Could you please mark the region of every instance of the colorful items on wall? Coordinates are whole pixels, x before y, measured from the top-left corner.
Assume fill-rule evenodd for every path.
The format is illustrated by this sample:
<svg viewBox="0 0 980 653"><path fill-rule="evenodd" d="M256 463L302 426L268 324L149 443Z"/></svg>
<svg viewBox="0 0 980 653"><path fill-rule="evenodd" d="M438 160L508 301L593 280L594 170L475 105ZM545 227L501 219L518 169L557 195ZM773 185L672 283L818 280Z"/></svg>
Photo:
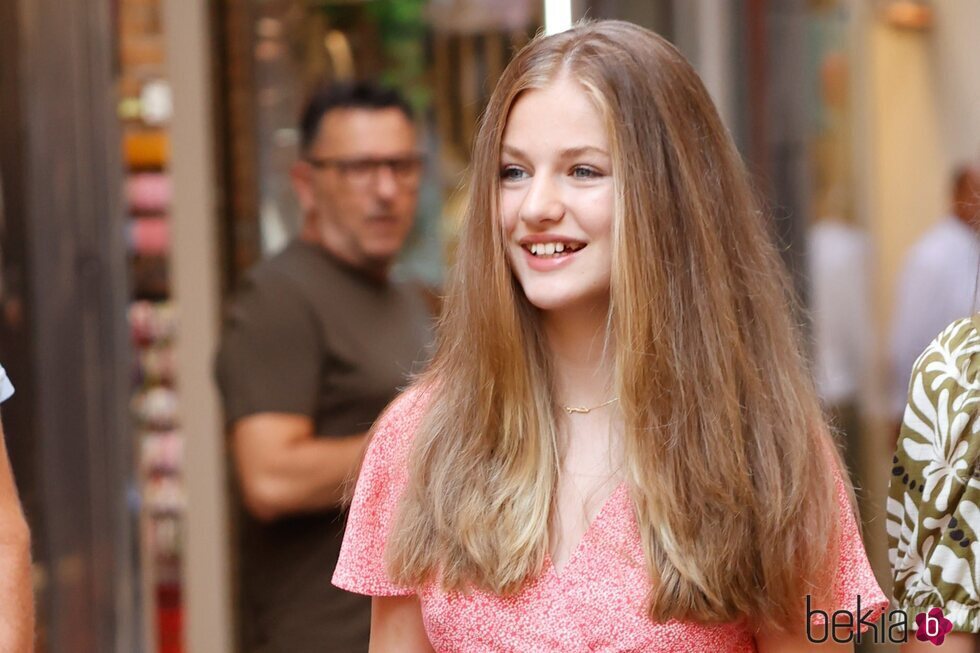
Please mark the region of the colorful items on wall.
<svg viewBox="0 0 980 653"><path fill-rule="evenodd" d="M135 426L134 468L137 481L141 587L152 632L146 633L148 643L154 653L183 653L182 531L186 501L182 476L184 436L180 428L174 344L177 333L175 309L171 300L170 269L171 244L169 212L172 198L169 125L172 112L172 97L167 78L161 0L120 0L117 6L119 33L119 114L123 130L123 161L125 166L126 240L128 246L133 299L129 312L133 357L133 394L131 409Z"/></svg>

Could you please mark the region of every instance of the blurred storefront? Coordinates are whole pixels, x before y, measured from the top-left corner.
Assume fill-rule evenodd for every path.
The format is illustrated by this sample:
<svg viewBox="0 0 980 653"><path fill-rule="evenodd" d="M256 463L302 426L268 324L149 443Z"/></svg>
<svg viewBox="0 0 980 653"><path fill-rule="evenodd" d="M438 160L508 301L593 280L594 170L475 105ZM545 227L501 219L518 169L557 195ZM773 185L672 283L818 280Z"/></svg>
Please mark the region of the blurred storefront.
<svg viewBox="0 0 980 653"><path fill-rule="evenodd" d="M227 613L228 556L225 550L220 423L214 410L207 360L218 309L218 284L208 285L210 261L218 256L213 193L213 137L205 95L212 42L207 17L186 3L125 0L111 3L15 2L3 4L0 31L4 51L0 68L0 174L3 180L3 307L0 334L5 365L17 382L18 398L3 410L15 471L34 536L39 651L182 651L189 628L214 629L194 650L231 650ZM212 623L184 621L192 610ZM202 535L203 545L186 537L192 531ZM174 100L185 110L173 120Z"/></svg>
<svg viewBox="0 0 980 653"><path fill-rule="evenodd" d="M416 235L397 273L438 289L463 202L469 151L483 105L512 53L542 28L543 4L538 0L226 0L209 4L172 0L119 0L91 3L57 0L14 0L0 4L0 355L19 392L3 413L17 479L34 533L42 651L231 652L235 646L235 578L222 421L209 369L223 302L247 267L283 246L300 222L287 178L297 147L296 117L307 90L322 80L375 76L403 88L422 118L427 170ZM802 297L815 295L807 265L808 232L823 219L841 220L866 238L867 321L859 409L855 458L870 526L866 532L883 581L887 580L880 522L891 442L876 407L881 399L882 354L896 270L909 244L944 208L945 174L955 162L980 154L980 81L970 72L980 7L970 0L943 3L846 0L574 0L573 17L624 18L656 30L676 42L700 71L764 196Z"/></svg>

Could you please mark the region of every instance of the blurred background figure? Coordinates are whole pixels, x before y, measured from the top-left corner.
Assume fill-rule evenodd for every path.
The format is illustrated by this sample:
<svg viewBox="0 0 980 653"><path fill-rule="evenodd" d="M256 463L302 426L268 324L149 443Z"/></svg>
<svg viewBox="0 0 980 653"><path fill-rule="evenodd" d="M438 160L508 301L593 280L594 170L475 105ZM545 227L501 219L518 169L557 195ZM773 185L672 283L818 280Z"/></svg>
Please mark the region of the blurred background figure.
<svg viewBox="0 0 980 653"><path fill-rule="evenodd" d="M34 607L31 571L30 536L29 529L22 510L7 455L5 434L0 424L0 650L16 653L28 653L33 650L34 638ZM0 365L0 405L13 395L14 389L4 369Z"/></svg>
<svg viewBox="0 0 980 653"><path fill-rule="evenodd" d="M906 404L909 378L916 359L939 331L956 319L968 317L977 310L977 281L980 270L980 169L975 165L964 165L957 168L951 181L951 200L948 214L921 237L911 250L903 267L897 294L897 308L891 324L892 380L891 406L896 437Z"/></svg>
<svg viewBox="0 0 980 653"><path fill-rule="evenodd" d="M820 399L836 432L858 499L864 507L869 505L863 455L868 439L865 405L869 399L875 339L875 327L871 300L874 245L867 228L866 217L860 215L855 199L859 194L854 174L851 134L854 119L852 89L854 62L848 51L848 15L829 2L812 13L809 33L817 52L807 64L814 102L805 123L808 148L808 198L798 210L812 217L805 235L805 281L802 291L806 297L812 332L812 371Z"/></svg>
<svg viewBox="0 0 980 653"><path fill-rule="evenodd" d="M869 261L871 253L867 236L862 230L838 217L829 216L816 221L808 231L807 270L810 283L810 306L812 314L813 346L813 370L818 394L842 440L844 457L856 487L857 497L864 499L863 484L860 477L861 465L860 440L862 433L861 401L865 398L872 352L874 326L870 306L870 288Z"/></svg>
<svg viewBox="0 0 980 653"><path fill-rule="evenodd" d="M366 431L407 380L415 363L424 360L430 336L428 312L420 291L389 280L389 270L404 245L415 216L422 161L410 108L397 92L366 83L337 84L316 90L302 115L300 156L291 173L303 216L302 231L285 249L252 269L229 308L216 365L244 509L240 530L243 650L252 653L367 652L371 601L331 586L329 581L338 557L345 517L342 507L361 458Z"/></svg>

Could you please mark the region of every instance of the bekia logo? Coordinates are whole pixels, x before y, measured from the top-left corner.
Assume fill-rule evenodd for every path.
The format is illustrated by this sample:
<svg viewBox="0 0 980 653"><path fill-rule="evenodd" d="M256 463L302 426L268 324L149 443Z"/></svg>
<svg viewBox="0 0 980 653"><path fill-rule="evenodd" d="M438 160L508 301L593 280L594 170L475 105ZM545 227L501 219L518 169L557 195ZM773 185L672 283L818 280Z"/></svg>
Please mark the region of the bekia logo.
<svg viewBox="0 0 980 653"><path fill-rule="evenodd" d="M876 643L903 643L907 641L907 633L908 618L903 610L893 610L887 614L887 618L883 617L884 611L871 608L863 610L861 596L856 596L855 612L842 609L829 614L825 611L811 607L811 595L806 596L807 639L812 643L824 643L830 638L835 643L861 642L865 638L869 637ZM824 623L826 628L814 628L814 617L818 617L817 624ZM855 613L858 619L855 624Z"/></svg>
<svg viewBox="0 0 980 653"><path fill-rule="evenodd" d="M952 622L946 618L940 608L934 607L926 613L921 613L916 616L915 621L917 626L916 637L919 641L928 641L937 646L942 644L946 635L952 630L953 626Z"/></svg>
<svg viewBox="0 0 980 653"><path fill-rule="evenodd" d="M812 607L810 595L806 599L807 637L811 643L822 643L831 640L837 643L862 642L863 639L870 639L875 643L904 643L908 641L908 614L903 610L892 610L887 613L883 610L863 609L860 594L856 598L856 608L853 612L846 610L838 610L832 613ZM915 615L916 632L915 636L919 641L928 642L938 646L944 642L945 636L954 629L952 622L944 616L941 608L933 607L929 611ZM817 617L816 625L813 617ZM825 628L818 627L825 624Z"/></svg>

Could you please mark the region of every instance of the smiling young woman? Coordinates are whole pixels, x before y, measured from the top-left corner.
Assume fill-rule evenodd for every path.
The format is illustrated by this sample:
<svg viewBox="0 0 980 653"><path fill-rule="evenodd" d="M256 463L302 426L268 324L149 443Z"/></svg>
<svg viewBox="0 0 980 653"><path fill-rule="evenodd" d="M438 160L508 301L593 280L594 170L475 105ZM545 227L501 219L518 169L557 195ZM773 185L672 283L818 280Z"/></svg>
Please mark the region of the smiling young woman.
<svg viewBox="0 0 980 653"><path fill-rule="evenodd" d="M789 287L739 158L697 74L671 45L646 29L605 20L532 41L509 65L491 98L475 144L471 198L439 328L439 348L428 373L394 403L377 424L358 481L334 584L374 597L372 651L568 651L772 651L806 649L806 596L827 610L853 610L856 596L877 615L888 605L869 568L834 445L819 408L792 321Z"/></svg>

